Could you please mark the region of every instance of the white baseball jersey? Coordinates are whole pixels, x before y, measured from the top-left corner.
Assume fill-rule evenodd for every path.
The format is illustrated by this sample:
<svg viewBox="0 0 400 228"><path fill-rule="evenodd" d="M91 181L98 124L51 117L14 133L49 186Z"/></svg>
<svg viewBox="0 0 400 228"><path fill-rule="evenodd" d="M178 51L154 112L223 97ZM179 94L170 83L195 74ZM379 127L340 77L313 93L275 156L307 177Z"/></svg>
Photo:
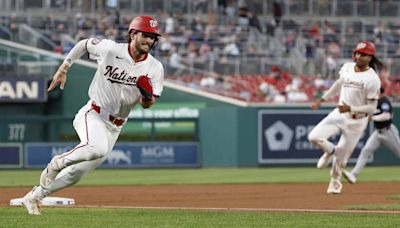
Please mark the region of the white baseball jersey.
<svg viewBox="0 0 400 228"><path fill-rule="evenodd" d="M379 99L379 93L381 85L380 80L374 69L370 68L366 71L362 72L355 72L355 62L350 62L343 65L339 72L339 80L341 84L340 99L339 103L344 102L350 106L360 106L367 105L367 101L372 99L377 100Z"/></svg>
<svg viewBox="0 0 400 228"><path fill-rule="evenodd" d="M329 193L334 186L342 186L340 180L344 167L346 167L348 160L354 150L368 123L368 119L365 113L361 115L351 112L340 113L338 108L336 108L317 124L309 134L308 140L325 152L322 159L330 154L334 156L331 172L331 180L327 192ZM368 106L371 102L367 100L378 100L381 84L379 78L375 71L371 67L367 71L359 72L355 72L355 62L343 64L339 72L339 79L327 93L329 98L340 87L340 97L339 104L345 103L352 107ZM329 139L332 136L339 133L341 134L339 141L335 146Z"/></svg>
<svg viewBox="0 0 400 228"><path fill-rule="evenodd" d="M136 105L140 97L140 92L136 85L136 80L141 76L146 76L150 78L153 88L153 95L157 97L161 95L163 89L164 71L162 64L149 53L144 61L135 62L129 54L129 43L117 43L111 40L106 39L90 38L86 43L86 48L90 58L97 61L99 65L89 89L89 96L96 104L105 109L111 114L119 118L127 118L131 109Z"/></svg>
<svg viewBox="0 0 400 228"><path fill-rule="evenodd" d="M94 169L104 161L112 150L117 140L130 111L139 100L141 95L139 90L136 86L136 80L141 76L146 76L150 78L153 88L153 96L160 96L163 89L164 72L162 64L154 58L151 54L147 54L145 60L136 63L129 54L129 44L125 43L120 44L110 40L102 40L94 38L77 43L68 55L64 63L71 64L86 50L91 58L97 61L99 65L89 89L89 96L91 100L79 110L73 121L73 125L79 137L81 142L72 149L52 159L51 163L57 166L61 171L53 182L48 186L40 186L35 189L33 193L37 199L41 199L59 190L72 185L79 181L82 177ZM41 179L46 179L48 169L42 172ZM116 120L120 120L125 119L117 124ZM92 102L96 103L97 110Z"/></svg>

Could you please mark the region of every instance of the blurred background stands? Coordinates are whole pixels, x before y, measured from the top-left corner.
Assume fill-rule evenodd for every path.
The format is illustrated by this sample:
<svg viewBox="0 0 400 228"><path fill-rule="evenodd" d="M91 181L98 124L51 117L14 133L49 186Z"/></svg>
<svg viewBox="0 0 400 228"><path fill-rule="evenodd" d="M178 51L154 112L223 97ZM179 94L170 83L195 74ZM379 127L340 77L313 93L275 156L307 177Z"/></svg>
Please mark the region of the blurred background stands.
<svg viewBox="0 0 400 228"><path fill-rule="evenodd" d="M351 58L353 48L359 40L369 40L375 43L378 51L377 56L389 66L387 70L382 76L386 85L398 89L400 70L400 19L400 1L305 0L291 1L255 0L251 1L215 0L170 1L152 0L19 0L0 0L0 38L14 41L63 54L67 53L77 41L89 37L109 38L122 42L126 40L128 26L132 18L140 14L148 14L156 16L164 33L154 53L165 64L167 73L171 79L183 82L189 82L190 86L209 91L220 91L219 86L230 90L221 92L240 99L251 101L275 101L264 92L272 91L269 95L291 97L305 97L295 91L300 90L311 98L324 86L329 86L341 64ZM312 86L307 77L323 81L318 87ZM301 78L302 82L293 83L292 78ZM279 80L282 73L286 75L284 80ZM388 92L397 90L389 88ZM10 60L1 61L7 64Z"/></svg>

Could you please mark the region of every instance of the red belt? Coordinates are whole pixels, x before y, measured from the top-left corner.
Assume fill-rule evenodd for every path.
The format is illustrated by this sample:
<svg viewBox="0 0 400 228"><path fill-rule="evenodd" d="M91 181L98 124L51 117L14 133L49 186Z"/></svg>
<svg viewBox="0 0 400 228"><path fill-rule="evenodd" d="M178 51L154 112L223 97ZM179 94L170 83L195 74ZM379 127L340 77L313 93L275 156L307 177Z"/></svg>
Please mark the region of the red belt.
<svg viewBox="0 0 400 228"><path fill-rule="evenodd" d="M351 114L351 118L354 119L358 119L363 118L368 116L368 114Z"/></svg>
<svg viewBox="0 0 400 228"><path fill-rule="evenodd" d="M117 126L122 126L120 125L124 124L125 120L123 119L119 119L111 115L109 115L109 121L116 125ZM94 110L98 113L100 114L101 107L96 105L93 101L92 106L93 110Z"/></svg>

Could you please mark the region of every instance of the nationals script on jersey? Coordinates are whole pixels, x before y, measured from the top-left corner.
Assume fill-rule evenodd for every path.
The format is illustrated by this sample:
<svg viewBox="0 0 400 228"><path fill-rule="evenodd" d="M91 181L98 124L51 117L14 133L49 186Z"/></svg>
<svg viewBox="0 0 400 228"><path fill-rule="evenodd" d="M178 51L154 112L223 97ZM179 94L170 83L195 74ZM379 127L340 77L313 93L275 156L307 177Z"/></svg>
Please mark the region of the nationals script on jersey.
<svg viewBox="0 0 400 228"><path fill-rule="evenodd" d="M163 65L149 53L144 61L135 62L129 54L128 43L117 43L111 40L106 39L90 38L86 43L86 48L90 58L96 60L99 65L89 89L89 97L98 105L106 109L111 114L122 119L128 117L130 111L138 102L141 95L139 90L136 86L136 80L141 76L146 76L150 78L153 88L153 92L154 96L159 97L163 91L164 73Z"/></svg>
<svg viewBox="0 0 400 228"><path fill-rule="evenodd" d="M374 70L370 67L367 71L361 72L355 72L355 63L345 63L342 67L339 72L340 77L339 79L341 83L340 102L344 101L347 105L354 106L359 106L366 105L368 100L378 100L381 86L380 80L378 76Z"/></svg>

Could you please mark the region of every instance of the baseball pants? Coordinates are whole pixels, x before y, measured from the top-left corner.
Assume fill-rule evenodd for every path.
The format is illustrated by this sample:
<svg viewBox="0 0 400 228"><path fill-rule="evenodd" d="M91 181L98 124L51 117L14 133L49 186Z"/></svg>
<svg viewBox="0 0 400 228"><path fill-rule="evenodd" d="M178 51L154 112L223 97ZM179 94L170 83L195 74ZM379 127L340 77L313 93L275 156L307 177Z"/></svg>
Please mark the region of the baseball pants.
<svg viewBox="0 0 400 228"><path fill-rule="evenodd" d="M325 152L330 153L334 152L335 159L333 159L331 177L336 180L340 180L342 174L342 170L346 167L349 158L354 150L368 123L368 118L364 117L356 119L353 119L349 113L340 113L338 109L336 108L326 116L321 122L317 124L309 134L308 139L315 145L320 148ZM338 133L342 133L336 146L327 139Z"/></svg>
<svg viewBox="0 0 400 228"><path fill-rule="evenodd" d="M390 128L387 129L375 130L368 139L358 158L355 166L352 171L352 172L356 177L365 166L367 162L369 157L376 151L381 144L385 145L389 149L398 157L400 158L400 141L399 132L397 128L394 124L391 124Z"/></svg>
<svg viewBox="0 0 400 228"><path fill-rule="evenodd" d="M84 176L97 167L106 159L106 155L111 152L119 136L122 126L118 127L113 124L92 109L90 100L77 114L73 122L73 125L81 141L80 144L71 150L62 154L61 156L65 168L61 170L52 184L46 189L37 188L37 191L42 194L39 198L43 198L59 190L75 184Z"/></svg>

